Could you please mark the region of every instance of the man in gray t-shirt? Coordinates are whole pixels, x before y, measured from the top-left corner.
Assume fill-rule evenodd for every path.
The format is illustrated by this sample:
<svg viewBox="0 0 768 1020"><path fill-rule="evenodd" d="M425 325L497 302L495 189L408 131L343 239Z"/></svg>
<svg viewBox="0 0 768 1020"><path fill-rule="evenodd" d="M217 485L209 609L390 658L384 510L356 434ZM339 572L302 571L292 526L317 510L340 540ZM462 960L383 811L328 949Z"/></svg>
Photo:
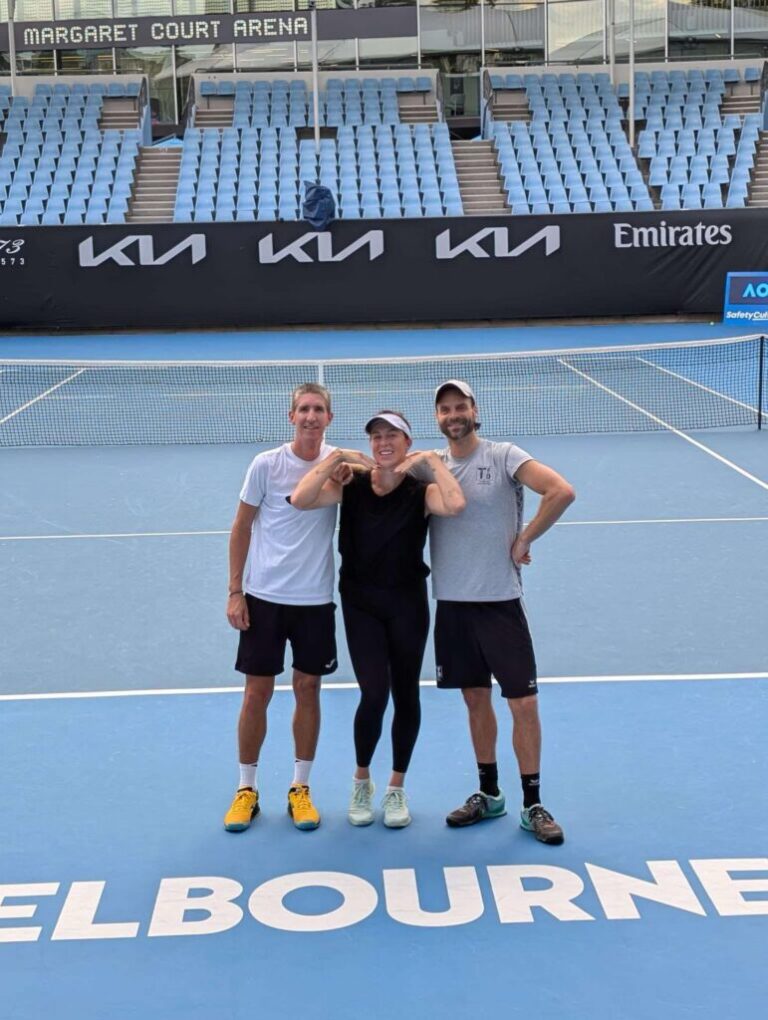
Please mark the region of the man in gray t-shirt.
<svg viewBox="0 0 768 1020"><path fill-rule="evenodd" d="M438 453L461 484L467 504L463 514L448 518L429 518L433 593L437 601L435 640L438 687L461 689L468 710L470 731L478 765L481 789L445 819L450 826L460 827L505 814L505 798L498 786L496 755L497 722L491 699L491 675L496 678L511 710L513 722L513 746L518 761L523 789L522 827L533 832L540 841L553 844L563 843L563 830L540 802L540 762L541 734L537 698L536 667L531 639L522 603L521 566L530 562L530 544L556 522L575 497L572 487L558 474L511 443L486 441L478 438L478 412L472 388L462 380L449 380L438 387L435 394L437 423L450 445ZM538 511L526 527L523 523L524 487L542 496Z"/></svg>

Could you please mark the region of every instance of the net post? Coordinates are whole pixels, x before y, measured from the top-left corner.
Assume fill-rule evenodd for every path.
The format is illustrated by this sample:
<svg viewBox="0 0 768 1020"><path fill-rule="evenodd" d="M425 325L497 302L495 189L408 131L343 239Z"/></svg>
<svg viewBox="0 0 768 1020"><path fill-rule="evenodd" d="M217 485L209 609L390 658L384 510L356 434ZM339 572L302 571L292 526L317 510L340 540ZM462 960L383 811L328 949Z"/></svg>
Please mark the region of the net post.
<svg viewBox="0 0 768 1020"><path fill-rule="evenodd" d="M765 361L765 343L766 339L765 335L761 335L759 340L758 367L757 417L757 429L761 431L762 427L764 389Z"/></svg>

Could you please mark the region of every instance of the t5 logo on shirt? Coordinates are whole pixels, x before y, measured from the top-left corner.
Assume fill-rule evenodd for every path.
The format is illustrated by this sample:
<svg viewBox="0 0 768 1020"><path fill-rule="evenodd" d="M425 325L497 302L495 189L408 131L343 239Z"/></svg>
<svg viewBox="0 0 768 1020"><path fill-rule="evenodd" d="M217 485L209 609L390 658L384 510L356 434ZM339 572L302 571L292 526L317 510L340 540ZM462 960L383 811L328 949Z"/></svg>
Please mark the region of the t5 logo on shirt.
<svg viewBox="0 0 768 1020"><path fill-rule="evenodd" d="M479 484L490 484L492 480L492 475L491 468L481 466L476 468L478 476L477 480Z"/></svg>

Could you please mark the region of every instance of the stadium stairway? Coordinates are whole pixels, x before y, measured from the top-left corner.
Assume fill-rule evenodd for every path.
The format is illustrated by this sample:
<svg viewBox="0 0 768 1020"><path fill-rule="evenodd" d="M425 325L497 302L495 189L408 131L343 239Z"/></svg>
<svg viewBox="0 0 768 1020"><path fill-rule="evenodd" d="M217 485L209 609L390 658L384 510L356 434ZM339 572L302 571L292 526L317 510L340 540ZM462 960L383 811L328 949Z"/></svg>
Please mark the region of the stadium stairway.
<svg viewBox="0 0 768 1020"><path fill-rule="evenodd" d="M532 113L526 92L523 86L522 79L517 75L508 75L508 82L500 76L495 75L491 77L495 84L493 115L495 120L507 122L520 121L527 123L532 120Z"/></svg>
<svg viewBox="0 0 768 1020"><path fill-rule="evenodd" d="M101 131L118 130L122 131L138 129L140 125L140 110L138 100L130 97L114 97L108 95L104 97L98 126Z"/></svg>
<svg viewBox="0 0 768 1020"><path fill-rule="evenodd" d="M746 205L750 207L768 207L768 132L762 130L759 134L759 140L749 187Z"/></svg>
<svg viewBox="0 0 768 1020"><path fill-rule="evenodd" d="M194 113L194 125L201 128L224 128L232 126L234 114L234 97L227 95L216 95L204 94L197 103Z"/></svg>
<svg viewBox="0 0 768 1020"><path fill-rule="evenodd" d="M453 141L451 144L463 209L465 214L484 215L509 214L510 210L500 175L500 168L492 141L473 140L475 141Z"/></svg>
<svg viewBox="0 0 768 1020"><path fill-rule="evenodd" d="M133 191L129 204L126 222L173 222L180 171L182 148L178 147L142 147L140 151L135 173Z"/></svg>
<svg viewBox="0 0 768 1020"><path fill-rule="evenodd" d="M399 117L401 122L410 124L421 123L436 123L439 119L434 93L425 91L417 92L399 92L397 96Z"/></svg>

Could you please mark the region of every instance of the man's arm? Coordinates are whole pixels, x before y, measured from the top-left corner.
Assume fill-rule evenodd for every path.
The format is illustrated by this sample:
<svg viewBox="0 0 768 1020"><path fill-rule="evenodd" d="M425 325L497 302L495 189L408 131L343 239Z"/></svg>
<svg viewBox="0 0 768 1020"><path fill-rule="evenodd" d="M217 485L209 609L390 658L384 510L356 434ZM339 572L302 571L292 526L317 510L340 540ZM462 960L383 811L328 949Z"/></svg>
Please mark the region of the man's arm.
<svg viewBox="0 0 768 1020"><path fill-rule="evenodd" d="M567 508L575 499L575 492L572 486L560 475L549 467L534 460L530 460L521 465L517 470L515 478L542 497L537 513L516 539L512 547L511 554L513 560L517 565L530 563L530 547L532 542L546 532L562 515Z"/></svg>
<svg viewBox="0 0 768 1020"><path fill-rule="evenodd" d="M406 457L404 461L394 469L395 474L410 474L419 477L419 466L426 466L430 475L425 494L425 512L439 516L456 516L466 508L466 501L459 483L435 451L417 451Z"/></svg>
<svg viewBox="0 0 768 1020"><path fill-rule="evenodd" d="M335 480L336 473L344 464L360 466L369 469L375 466L375 462L361 452L341 449L336 449L318 465L304 475L294 489L290 499L291 505L297 510L313 510L341 503L343 482Z"/></svg>
<svg viewBox="0 0 768 1020"><path fill-rule="evenodd" d="M259 508L240 501L231 530L229 544L229 572L228 595L226 612L229 623L234 629L247 630L249 626L248 610L243 588L243 574L250 544L253 523Z"/></svg>

